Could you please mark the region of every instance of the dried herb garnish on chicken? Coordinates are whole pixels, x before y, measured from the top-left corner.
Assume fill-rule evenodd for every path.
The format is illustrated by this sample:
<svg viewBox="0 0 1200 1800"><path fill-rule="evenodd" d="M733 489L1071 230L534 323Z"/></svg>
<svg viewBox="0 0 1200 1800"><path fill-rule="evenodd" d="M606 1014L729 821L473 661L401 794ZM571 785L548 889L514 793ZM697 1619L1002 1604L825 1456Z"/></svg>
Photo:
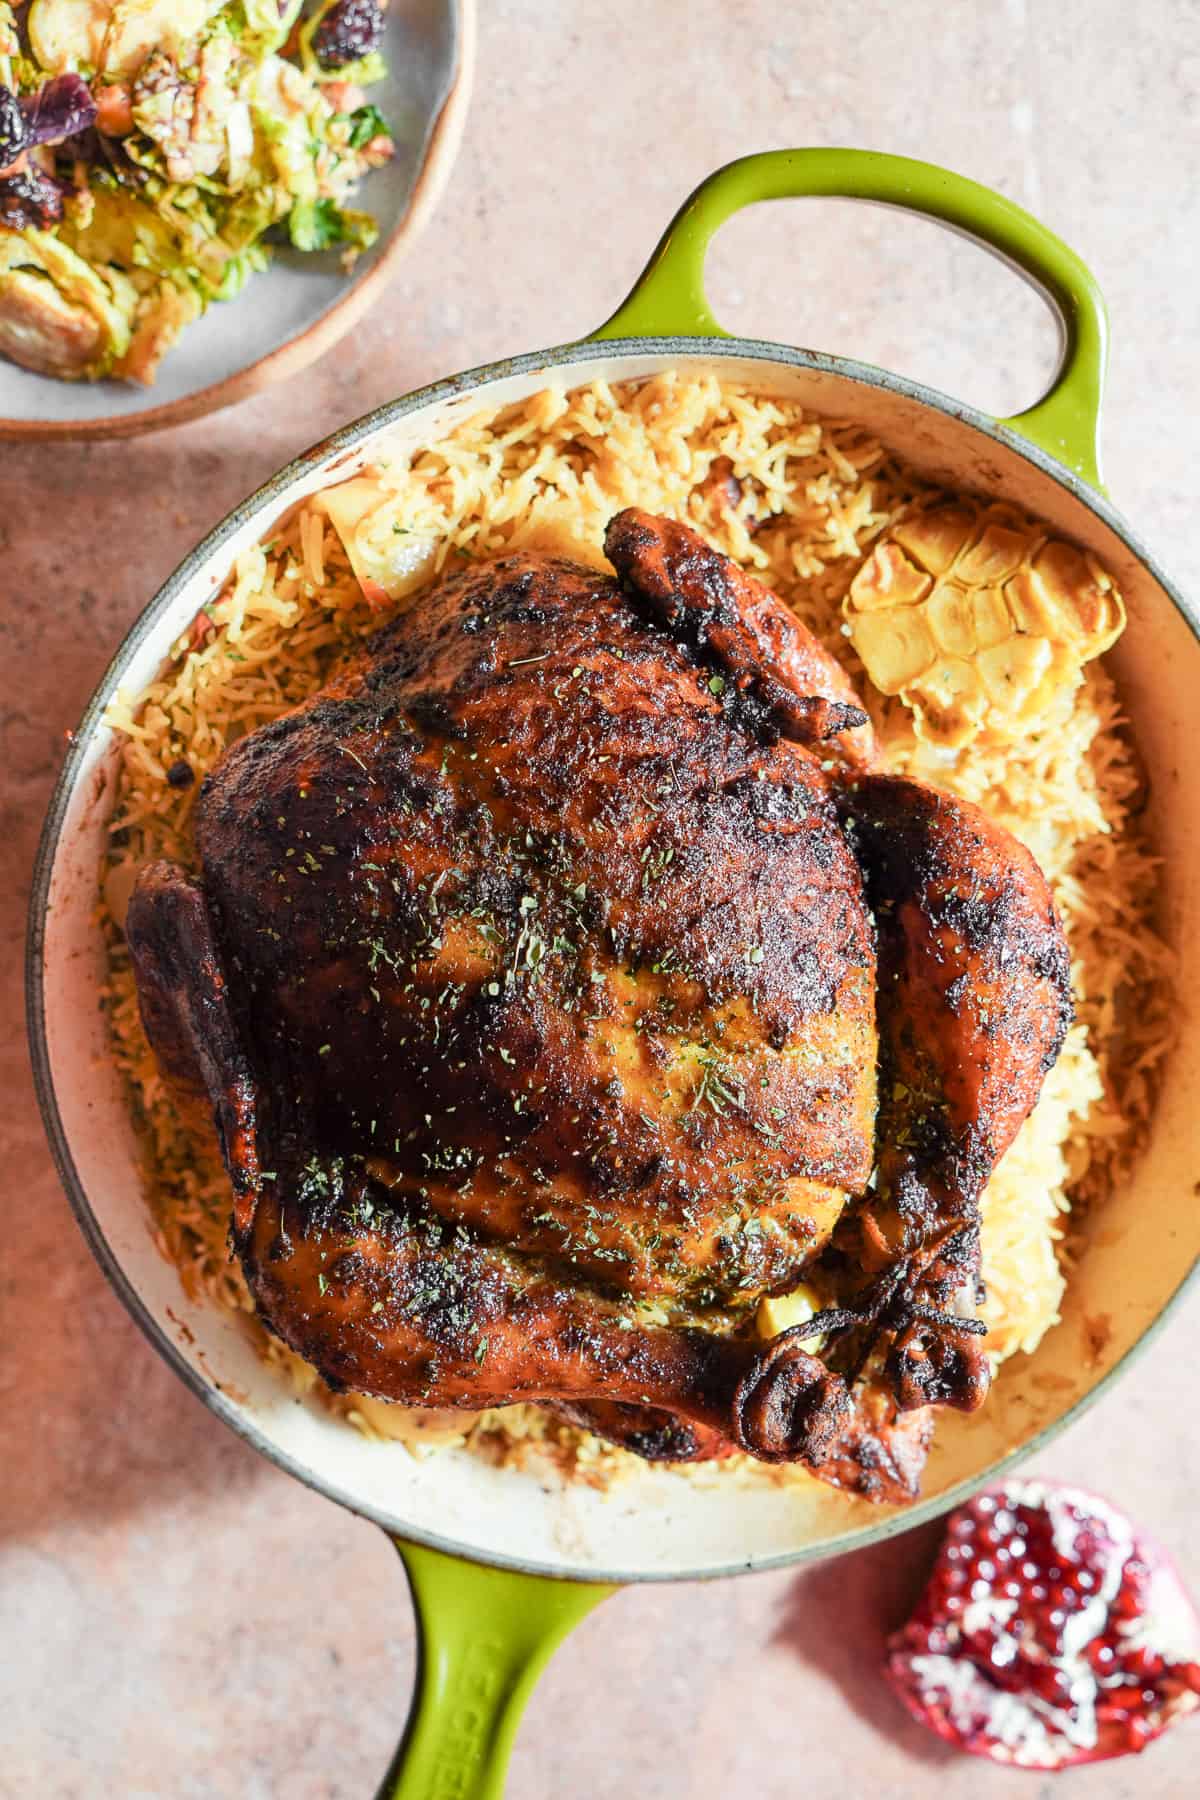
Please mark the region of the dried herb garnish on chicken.
<svg viewBox="0 0 1200 1800"><path fill-rule="evenodd" d="M977 1407L990 1380L979 1303L979 1195L1036 1098L1071 1017L1066 947L1048 886L1028 851L971 805L916 782L872 772L873 737L845 673L772 594L686 527L630 510L611 521L605 547L615 575L528 552L467 566L391 621L349 669L301 706L236 742L201 786L195 815L198 873L157 862L141 872L125 921L147 1033L170 1080L209 1095L234 1189L232 1235L261 1317L331 1383L407 1404L476 1408L536 1399L647 1456L681 1460L744 1451L884 1500L915 1493L936 1406ZM805 1282L818 1303L766 1342L753 1329L759 1301Z"/></svg>

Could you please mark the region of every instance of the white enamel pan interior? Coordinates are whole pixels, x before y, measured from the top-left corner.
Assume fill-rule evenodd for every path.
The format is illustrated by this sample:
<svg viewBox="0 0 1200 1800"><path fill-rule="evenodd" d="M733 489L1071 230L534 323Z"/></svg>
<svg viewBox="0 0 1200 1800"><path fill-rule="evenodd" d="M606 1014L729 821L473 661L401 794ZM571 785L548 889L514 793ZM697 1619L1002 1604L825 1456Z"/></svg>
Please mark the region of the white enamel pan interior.
<svg viewBox="0 0 1200 1800"><path fill-rule="evenodd" d="M36 1077L54 1154L83 1230L118 1295L171 1365L217 1414L281 1468L407 1540L494 1565L592 1581L694 1578L831 1555L917 1523L1031 1448L1102 1391L1179 1292L1200 1253L1200 1219L1193 1193L1200 1170L1200 1116L1193 1072L1200 1067L1200 830L1200 761L1193 748L1200 661L1194 613L1100 494L1019 434L934 393L861 365L765 343L718 338L674 315L671 336L597 339L469 373L391 403L298 460L236 511L195 551L147 607L105 673L70 749L47 822L36 875L29 950L29 1017ZM297 1400L224 1313L190 1302L151 1238L127 1102L109 1055L100 998L105 962L93 910L112 792L115 743L100 717L117 686L137 692L157 673L171 643L222 583L234 557L302 497L370 463L382 442L418 445L438 437L458 414L517 401L547 385L634 380L668 369L714 372L862 425L933 480L1022 505L1098 555L1122 584L1130 625L1112 660L1149 776L1152 825L1163 857L1162 924L1179 952L1179 1042L1169 1062L1148 1148L1129 1186L1111 1194L1089 1225L1089 1244L1069 1284L1061 1319L1034 1355L1007 1362L982 1413L942 1419L919 1507L885 1511L820 1486L642 1467L607 1491L547 1479L544 1471L496 1468L454 1449L416 1461L401 1446L367 1441L313 1399ZM790 172L786 191L882 192L878 168L867 186L848 183L842 163L835 187ZM1045 441L1051 407L1027 421Z"/></svg>

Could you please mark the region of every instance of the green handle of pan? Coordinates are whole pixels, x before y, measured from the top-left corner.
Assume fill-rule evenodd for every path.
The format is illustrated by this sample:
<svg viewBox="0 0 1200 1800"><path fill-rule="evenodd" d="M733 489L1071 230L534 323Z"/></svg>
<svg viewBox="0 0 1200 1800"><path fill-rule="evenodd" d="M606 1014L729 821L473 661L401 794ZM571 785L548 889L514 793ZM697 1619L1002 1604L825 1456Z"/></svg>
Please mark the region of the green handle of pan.
<svg viewBox="0 0 1200 1800"><path fill-rule="evenodd" d="M418 1670L413 1706L403 1740L377 1800L501 1800L509 1756L521 1713L545 1664L561 1640L596 1604L615 1590L611 1586L557 1580L487 1567L394 1539L404 1563L414 1599L418 1634Z"/></svg>
<svg viewBox="0 0 1200 1800"><path fill-rule="evenodd" d="M856 198L910 211L937 220L994 252L1032 282L1057 312L1063 340L1059 371L1049 391L1035 406L998 424L1038 446L1088 484L1101 487L1099 425L1107 355L1107 318L1103 299L1089 270L1068 246L1029 213L991 189L935 165L877 152L831 148L774 151L745 157L718 170L693 193L674 218L625 303L593 336L597 339L640 337L728 337L711 312L703 281L707 249L715 232L737 210L760 201L809 196Z"/></svg>

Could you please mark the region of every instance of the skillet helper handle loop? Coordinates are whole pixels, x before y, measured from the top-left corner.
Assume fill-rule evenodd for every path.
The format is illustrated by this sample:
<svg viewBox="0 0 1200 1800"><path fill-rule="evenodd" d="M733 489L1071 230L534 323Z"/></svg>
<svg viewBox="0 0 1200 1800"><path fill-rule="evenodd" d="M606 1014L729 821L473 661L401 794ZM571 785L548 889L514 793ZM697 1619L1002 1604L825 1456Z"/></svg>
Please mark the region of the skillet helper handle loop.
<svg viewBox="0 0 1200 1800"><path fill-rule="evenodd" d="M376 1800L500 1800L513 1741L522 1711L547 1660L574 1625L615 1589L606 1585L563 1581L486 1567L394 1539L406 1569L414 1601L418 1636L418 1669L413 1704L403 1740Z"/></svg>
<svg viewBox="0 0 1200 1800"><path fill-rule="evenodd" d="M1058 371L1049 390L1036 405L997 425L1040 448L1087 484L1101 488L1099 423L1107 356L1107 316L1100 290L1082 260L1041 222L999 193L931 163L870 151L832 148L772 151L745 157L718 170L691 195L673 220L627 299L593 337L597 340L636 337L728 338L711 311L704 286L704 268L711 237L732 214L757 202L807 196L854 198L921 214L949 227L995 253L1035 286L1057 315L1062 339Z"/></svg>

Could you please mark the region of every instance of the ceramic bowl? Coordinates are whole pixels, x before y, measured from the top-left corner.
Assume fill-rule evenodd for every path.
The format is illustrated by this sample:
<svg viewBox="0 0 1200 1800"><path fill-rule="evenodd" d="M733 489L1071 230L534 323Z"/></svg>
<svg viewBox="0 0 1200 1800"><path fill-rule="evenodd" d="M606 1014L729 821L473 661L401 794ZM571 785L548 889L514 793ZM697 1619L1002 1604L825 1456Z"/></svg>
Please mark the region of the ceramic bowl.
<svg viewBox="0 0 1200 1800"><path fill-rule="evenodd" d="M214 303L165 357L153 387L106 380L94 383L62 382L33 374L0 358L0 439L124 437L187 421L229 405L297 373L337 343L374 302L432 214L453 166L467 112L474 62L475 0L392 0L387 10L383 50L390 72L369 94L394 129L397 149L392 161L364 178L357 201L379 220L380 237L349 274L342 271L336 254L304 255L284 247L232 302Z"/></svg>

